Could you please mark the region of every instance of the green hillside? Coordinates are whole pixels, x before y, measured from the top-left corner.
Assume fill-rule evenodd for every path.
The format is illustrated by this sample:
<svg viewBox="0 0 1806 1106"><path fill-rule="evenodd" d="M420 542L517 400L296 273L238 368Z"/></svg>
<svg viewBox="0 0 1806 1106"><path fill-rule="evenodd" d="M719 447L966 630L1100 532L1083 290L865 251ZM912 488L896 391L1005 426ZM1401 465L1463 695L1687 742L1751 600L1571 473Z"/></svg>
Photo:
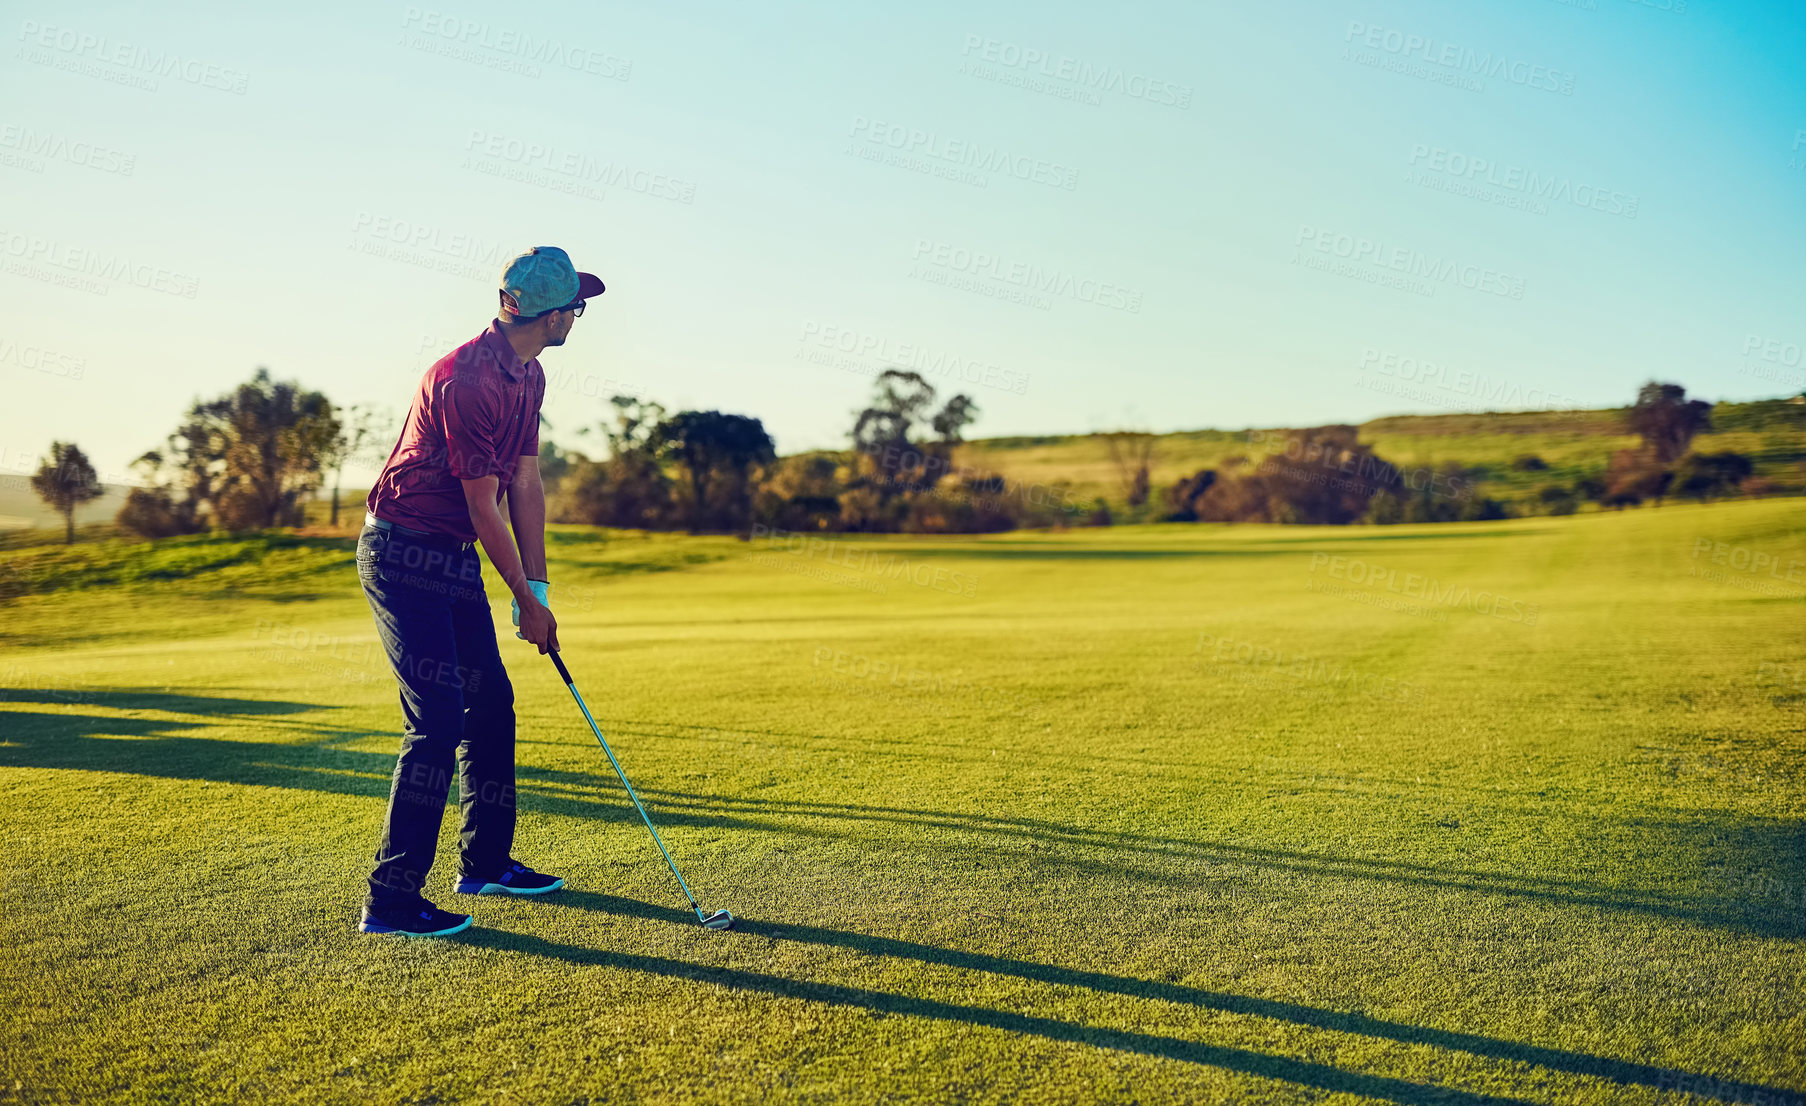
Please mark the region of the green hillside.
<svg viewBox="0 0 1806 1106"><path fill-rule="evenodd" d="M1507 502L1519 513L1541 513L1540 489L1603 474L1614 451L1638 445L1638 439L1624 430L1626 408L1579 411L1489 412L1381 417L1359 425L1360 441L1371 444L1380 457L1404 469L1458 463L1473 472L1477 494ZM1000 474L1024 488L1064 486L1063 501L1086 507L1101 497L1122 517L1124 492L1119 466L1112 458L1107 434L979 438L959 447L956 462L963 472ZM1711 431L1694 438L1695 452L1735 451L1753 458L1756 482L1748 489L1766 495L1806 495L1806 403L1780 399L1714 405ZM1256 463L1273 448L1261 440L1284 436L1284 428L1253 428L1242 430L1195 430L1156 435L1150 469L1156 507L1166 487L1205 468L1216 468L1239 457ZM23 476L0 477L0 531L26 528L61 529L62 519L39 502ZM125 487L108 485L105 496L76 510L78 524L110 524L125 499ZM364 489L343 491L340 530L354 530L362 516ZM309 527L324 527L330 510L323 493L307 506ZM1514 463L1534 456L1545 468L1519 468Z"/></svg>
<svg viewBox="0 0 1806 1106"><path fill-rule="evenodd" d="M1477 471L1479 493L1530 510L1540 488L1603 473L1614 451L1638 444L1624 429L1625 408L1584 411L1492 412L1384 417L1360 425L1360 437L1384 459L1405 468L1456 462ZM1071 500L1087 504L1099 496L1117 508L1123 499L1121 480L1105 434L996 438L971 441L959 451L961 467L1001 473L1013 482L1025 485L1068 483ZM1692 447L1698 452L1735 451L1754 458L1757 477L1767 480L1773 494L1806 494L1806 404L1771 400L1737 404L1724 402L1713 407L1713 430L1696 438ZM1269 449L1257 442L1263 430L1192 430L1157 436L1150 472L1156 495L1179 479L1239 456L1257 462ZM1543 470L1514 470L1514 459L1534 454L1548 467Z"/></svg>

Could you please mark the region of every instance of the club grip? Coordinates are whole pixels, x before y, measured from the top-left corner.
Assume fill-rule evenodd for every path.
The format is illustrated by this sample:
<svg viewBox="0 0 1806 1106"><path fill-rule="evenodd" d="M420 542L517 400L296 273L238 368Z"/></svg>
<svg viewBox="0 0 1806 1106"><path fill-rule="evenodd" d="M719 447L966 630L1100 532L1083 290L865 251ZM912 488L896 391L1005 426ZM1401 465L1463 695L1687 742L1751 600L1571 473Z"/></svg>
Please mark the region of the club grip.
<svg viewBox="0 0 1806 1106"><path fill-rule="evenodd" d="M547 653L555 665L561 677L567 686L573 686L573 681L571 676L560 656L558 651L552 650Z"/></svg>

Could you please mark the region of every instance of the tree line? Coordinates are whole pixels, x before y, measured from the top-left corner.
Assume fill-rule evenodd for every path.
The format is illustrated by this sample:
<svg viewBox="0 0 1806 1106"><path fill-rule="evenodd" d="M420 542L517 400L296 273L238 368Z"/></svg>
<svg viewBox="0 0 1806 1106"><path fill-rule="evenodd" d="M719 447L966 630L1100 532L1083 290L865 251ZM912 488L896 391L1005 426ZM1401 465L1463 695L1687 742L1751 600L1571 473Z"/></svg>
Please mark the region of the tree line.
<svg viewBox="0 0 1806 1106"><path fill-rule="evenodd" d="M847 448L780 457L759 418L710 410L670 411L638 396L614 395L599 431L601 458L542 441L541 464L558 521L640 529L749 534L755 525L783 531L978 533L1033 527L1109 524L1115 520L1105 501L1075 502L1067 485L1014 485L998 473L960 468L954 458L980 408L963 392L941 401L934 386L916 372L892 368L877 376L869 403L854 415ZM344 466L381 463L394 442L394 417L380 408L334 405L324 394L260 370L223 396L193 402L172 434L133 463L142 483L130 489L116 520L121 528L143 537L304 525L307 504L330 485L330 525L338 526ZM1482 520L1509 517L1509 506L1476 493L1480 473L1456 463L1406 469L1380 458L1349 424L1250 435L1253 456L1234 457L1156 490L1151 482L1156 436L1121 432L1104 436L1122 485L1122 505L1135 520L1336 524ZM1731 452L1691 453L1693 438L1711 428L1711 404L1688 398L1680 385L1650 382L1625 414L1625 427L1641 444L1615 453L1603 475L1541 488L1540 503L1550 514L1572 513L1585 500L1617 509L1678 494L1704 500L1737 492L1754 470L1750 458ZM74 443L56 442L31 482L39 497L65 517L66 540L74 541L73 511L103 492L90 462ZM1513 467L1535 472L1541 459L1525 455Z"/></svg>

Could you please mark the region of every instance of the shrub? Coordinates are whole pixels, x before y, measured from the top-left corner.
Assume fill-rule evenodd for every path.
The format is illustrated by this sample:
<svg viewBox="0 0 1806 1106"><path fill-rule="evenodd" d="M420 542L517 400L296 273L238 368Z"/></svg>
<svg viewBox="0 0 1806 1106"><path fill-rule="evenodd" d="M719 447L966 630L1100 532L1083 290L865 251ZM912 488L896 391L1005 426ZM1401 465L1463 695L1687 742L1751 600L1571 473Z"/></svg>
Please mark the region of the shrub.
<svg viewBox="0 0 1806 1106"><path fill-rule="evenodd" d="M1732 451L1722 451L1709 454L1690 453L1682 459L1674 474L1674 492L1706 502L1717 496L1737 493L1742 483L1753 474L1753 463L1749 457Z"/></svg>
<svg viewBox="0 0 1806 1106"><path fill-rule="evenodd" d="M631 452L599 462L584 460L574 462L561 487L555 516L559 521L637 529L660 529L672 524L676 516L670 480L655 459L640 452Z"/></svg>
<svg viewBox="0 0 1806 1106"><path fill-rule="evenodd" d="M1550 515L1570 515L1578 510L1578 501L1572 490L1562 485L1546 485L1539 490L1538 497Z"/></svg>
<svg viewBox="0 0 1806 1106"><path fill-rule="evenodd" d="M124 504L116 517L116 522L124 529L145 539L155 539L199 532L207 528L186 504L178 504L173 500L170 490L164 487L134 487L129 491Z"/></svg>

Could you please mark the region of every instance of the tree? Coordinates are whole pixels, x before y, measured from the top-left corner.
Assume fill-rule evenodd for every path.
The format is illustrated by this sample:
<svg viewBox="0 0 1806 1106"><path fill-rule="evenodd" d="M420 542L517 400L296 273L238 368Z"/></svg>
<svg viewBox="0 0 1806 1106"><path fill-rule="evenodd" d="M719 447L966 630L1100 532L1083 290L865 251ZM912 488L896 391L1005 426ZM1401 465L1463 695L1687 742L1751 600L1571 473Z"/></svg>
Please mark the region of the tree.
<svg viewBox="0 0 1806 1106"><path fill-rule="evenodd" d="M1685 388L1676 384L1663 384L1651 381L1640 388L1635 405L1628 411L1627 422L1630 430L1639 435L1659 466L1669 465L1685 454L1692 439L1696 434L1710 429L1711 404L1698 400L1685 400Z"/></svg>
<svg viewBox="0 0 1806 1106"><path fill-rule="evenodd" d="M1732 451L1722 451L1709 454L1692 453L1683 458L1674 475L1674 489L1676 493L1706 502L1718 495L1736 493L1743 481L1753 474L1753 463L1749 457Z"/></svg>
<svg viewBox="0 0 1806 1106"><path fill-rule="evenodd" d="M550 438L542 438L539 453L539 466L542 479L547 487L556 486L570 470L576 458L570 453L561 449Z"/></svg>
<svg viewBox="0 0 1806 1106"><path fill-rule="evenodd" d="M1578 500L1574 492L1566 486L1552 483L1541 488L1538 497L1550 515L1570 515L1576 513L1578 506Z"/></svg>
<svg viewBox="0 0 1806 1106"><path fill-rule="evenodd" d="M81 504L105 494L93 465L77 445L58 441L52 443L49 453L30 480L31 486L41 500L64 516L66 545L74 542L73 512Z"/></svg>
<svg viewBox="0 0 1806 1106"><path fill-rule="evenodd" d="M1189 477L1183 478L1166 490L1166 497L1170 509L1166 521L1180 521L1193 522L1198 521L1199 500L1211 488L1218 478L1217 470L1202 469ZM1245 459L1236 458L1225 466L1242 463Z"/></svg>
<svg viewBox="0 0 1806 1106"><path fill-rule="evenodd" d="M224 481L213 507L220 524L231 530L300 525L305 521L303 504L321 484L325 461L339 432L333 406L322 393L306 391L296 382L274 382L266 368L259 368L249 383L201 408L223 447Z"/></svg>
<svg viewBox="0 0 1806 1106"><path fill-rule="evenodd" d="M741 530L750 527L752 500L749 470L755 465L768 465L776 459L774 443L757 418L711 411L684 411L658 425L657 433L666 443L667 453L683 467L689 477L688 527L692 534L706 529Z"/></svg>
<svg viewBox="0 0 1806 1106"><path fill-rule="evenodd" d="M967 395L957 394L933 412L936 390L917 372L888 368L876 378L872 403L858 413L852 436L857 472L842 497L843 520L854 529L881 530L901 529L908 520L914 498L932 492L941 479L952 471L954 450L963 439L963 431L980 413L977 404ZM911 440L913 431L924 423L936 435L931 439Z"/></svg>
<svg viewBox="0 0 1806 1106"><path fill-rule="evenodd" d="M1605 478L1605 492L1600 499L1601 505L1621 509L1625 506L1635 506L1647 499L1653 499L1659 508L1673 478L1673 473L1657 461L1655 451L1648 447L1640 449L1624 449L1613 453Z"/></svg>
<svg viewBox="0 0 1806 1106"><path fill-rule="evenodd" d="M637 529L655 529L666 525L672 514L671 480L663 469L662 456L666 444L657 431L666 419L665 409L657 403L617 394L609 400L614 410L614 425L602 424L601 431L607 441L608 457L600 462L585 460L574 462L561 493L560 520ZM586 426L578 431L581 436L589 432Z"/></svg>
<svg viewBox="0 0 1806 1106"><path fill-rule="evenodd" d="M1483 470L1448 461L1432 468L1427 466L1399 474L1396 482L1381 489L1374 497L1367 516L1369 521L1379 524L1414 523L1437 523L1461 521L1491 521L1510 517L1509 509L1500 501L1474 494Z"/></svg>
<svg viewBox="0 0 1806 1106"><path fill-rule="evenodd" d="M831 529L838 524L841 512L839 496L845 479L841 454L826 452L812 452L783 458L771 465L755 496L755 512L758 520L775 529L789 531L817 531Z"/></svg>
<svg viewBox="0 0 1806 1106"><path fill-rule="evenodd" d="M122 512L121 524L150 535L171 525L179 532L204 529L208 522L233 530L302 524L305 500L319 488L324 470L341 430L332 405L322 393L304 390L298 383L273 381L267 368L259 368L250 380L215 400L193 402L163 451L150 451L137 462L151 480L151 486Z"/></svg>
<svg viewBox="0 0 1806 1106"><path fill-rule="evenodd" d="M1127 431L1117 431L1103 434L1113 462L1116 466L1126 505L1132 508L1147 503L1150 489L1150 468L1157 438L1151 433Z"/></svg>
<svg viewBox="0 0 1806 1106"><path fill-rule="evenodd" d="M1397 488L1402 480L1396 467L1376 456L1371 447L1359 442L1357 428L1344 424L1298 430L1289 435L1280 451L1266 458L1245 480L1258 483L1258 498L1265 502L1265 521L1312 524L1347 524L1365 516L1375 495ZM1254 496L1239 494L1222 480L1200 502L1199 518L1205 521L1256 521L1244 516ZM1226 500L1235 500L1234 512L1245 517L1215 518L1211 506Z"/></svg>
<svg viewBox="0 0 1806 1106"><path fill-rule="evenodd" d="M144 484L131 488L116 520L121 527L149 540L206 530L206 522L199 517L198 502L192 494L184 494L178 499L177 471L159 451L152 450L139 457L131 466L139 472Z"/></svg>
<svg viewBox="0 0 1806 1106"><path fill-rule="evenodd" d="M386 409L367 405L354 405L335 409L337 427L321 459L323 466L332 469L333 479L329 525L336 528L338 524L343 467L348 463L368 462L375 463L386 459L393 433L393 414Z"/></svg>

